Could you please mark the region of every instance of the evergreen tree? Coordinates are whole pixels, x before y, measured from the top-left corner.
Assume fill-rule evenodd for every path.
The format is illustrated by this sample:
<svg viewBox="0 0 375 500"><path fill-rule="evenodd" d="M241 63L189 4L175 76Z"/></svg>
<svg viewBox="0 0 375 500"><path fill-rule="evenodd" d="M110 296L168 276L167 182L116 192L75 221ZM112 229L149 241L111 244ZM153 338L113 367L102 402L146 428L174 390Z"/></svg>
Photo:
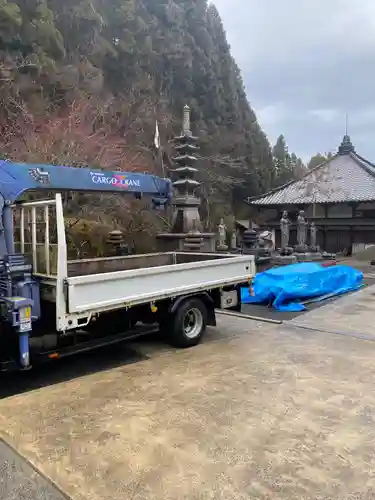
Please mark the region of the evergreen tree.
<svg viewBox="0 0 375 500"><path fill-rule="evenodd" d="M273 148L273 161L274 177L273 182L275 186L280 186L292 180L298 179L305 173L305 168L301 159L297 157L295 153L289 153L288 147L284 136L280 134Z"/></svg>
<svg viewBox="0 0 375 500"><path fill-rule="evenodd" d="M308 163L308 169L311 169L316 167L323 163L332 158L332 153L326 153L324 154L318 153L312 157Z"/></svg>
<svg viewBox="0 0 375 500"><path fill-rule="evenodd" d="M7 71L7 84L0 84L1 99L0 127L7 123L21 110L36 111L42 116L51 109L60 109L83 95L95 95L104 100L112 99L116 106L116 120L121 123L125 134L129 120L142 119L144 131L154 128L155 110L164 110L180 120L182 105L189 104L192 109L193 128L201 137L201 157L216 159L210 163L219 182L213 187L214 195L219 196L224 204L266 191L274 185L293 177L298 161L289 154L283 138L278 141L272 153L269 142L248 102L240 72L232 56L223 25L216 7L204 0L85 0L0 0L0 56L3 62L0 71ZM147 139L140 134L131 139L143 146ZM19 65L27 70L21 82ZM202 178L207 181L205 166L202 162ZM124 101L131 105L123 106Z"/></svg>

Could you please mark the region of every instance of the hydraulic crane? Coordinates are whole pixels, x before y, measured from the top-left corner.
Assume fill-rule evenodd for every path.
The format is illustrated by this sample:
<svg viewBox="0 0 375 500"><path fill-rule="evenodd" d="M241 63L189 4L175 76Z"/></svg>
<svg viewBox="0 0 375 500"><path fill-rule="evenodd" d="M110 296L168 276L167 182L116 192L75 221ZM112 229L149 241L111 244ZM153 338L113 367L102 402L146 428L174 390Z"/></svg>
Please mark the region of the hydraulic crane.
<svg viewBox="0 0 375 500"><path fill-rule="evenodd" d="M6 254L14 254L14 244L12 206L25 192L33 190L58 191L131 193L137 197L144 195L151 195L154 207L162 207L168 204L171 199L172 193L171 183L169 179L163 179L153 175L119 171L111 172L103 170L84 168L76 168L64 166L13 163L8 161L0 161L0 258Z"/></svg>

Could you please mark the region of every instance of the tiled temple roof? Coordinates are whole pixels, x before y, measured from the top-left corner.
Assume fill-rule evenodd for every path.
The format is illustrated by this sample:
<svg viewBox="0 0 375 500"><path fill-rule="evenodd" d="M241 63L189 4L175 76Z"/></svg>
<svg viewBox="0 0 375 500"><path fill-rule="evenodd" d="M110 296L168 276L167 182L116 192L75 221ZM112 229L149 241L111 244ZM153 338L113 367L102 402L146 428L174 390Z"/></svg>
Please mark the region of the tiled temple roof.
<svg viewBox="0 0 375 500"><path fill-rule="evenodd" d="M375 165L366 160L356 153L349 136L345 135L336 155L309 171L302 179L290 182L261 196L246 199L248 204L258 206L266 206L300 204L333 203L375 201Z"/></svg>

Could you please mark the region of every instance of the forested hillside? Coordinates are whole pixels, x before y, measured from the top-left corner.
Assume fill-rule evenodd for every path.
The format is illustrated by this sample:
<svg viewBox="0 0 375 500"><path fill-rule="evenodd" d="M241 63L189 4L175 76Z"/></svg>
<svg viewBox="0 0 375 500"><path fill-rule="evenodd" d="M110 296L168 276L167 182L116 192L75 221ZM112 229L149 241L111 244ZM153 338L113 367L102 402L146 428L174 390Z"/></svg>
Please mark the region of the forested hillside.
<svg viewBox="0 0 375 500"><path fill-rule="evenodd" d="M0 118L2 154L21 160L46 161L74 164L100 164L104 167L148 170L153 168L151 146L156 117L160 123L161 138L168 152L168 142L173 132L177 132L183 104L191 105L194 132L201 137L201 173L205 198L212 200L211 213L216 214L214 199L220 200L220 208L228 213L244 197L265 191L280 181L279 166L275 164L271 147L247 101L239 69L231 55L222 23L216 8L205 0L0 0ZM294 172L289 170L282 178L293 176Z"/></svg>

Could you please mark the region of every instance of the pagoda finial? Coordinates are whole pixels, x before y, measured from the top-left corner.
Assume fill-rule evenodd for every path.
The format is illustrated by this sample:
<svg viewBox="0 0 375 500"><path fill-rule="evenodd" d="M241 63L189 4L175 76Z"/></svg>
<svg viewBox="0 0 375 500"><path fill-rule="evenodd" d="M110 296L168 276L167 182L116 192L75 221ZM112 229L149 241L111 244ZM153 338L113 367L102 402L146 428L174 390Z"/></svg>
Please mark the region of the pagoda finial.
<svg viewBox="0 0 375 500"><path fill-rule="evenodd" d="M342 142L338 149L338 154L341 155L346 155L351 153L355 153L355 149L348 134L345 134L343 138Z"/></svg>
<svg viewBox="0 0 375 500"><path fill-rule="evenodd" d="M355 149L351 141L348 130L348 114L346 114L345 117L345 134L343 138L342 142L338 149L338 154L342 155L346 155L350 153L355 153Z"/></svg>
<svg viewBox="0 0 375 500"><path fill-rule="evenodd" d="M183 127L182 129L183 135L187 136L191 136L192 135L190 127L190 107L187 105L184 106L183 115Z"/></svg>

